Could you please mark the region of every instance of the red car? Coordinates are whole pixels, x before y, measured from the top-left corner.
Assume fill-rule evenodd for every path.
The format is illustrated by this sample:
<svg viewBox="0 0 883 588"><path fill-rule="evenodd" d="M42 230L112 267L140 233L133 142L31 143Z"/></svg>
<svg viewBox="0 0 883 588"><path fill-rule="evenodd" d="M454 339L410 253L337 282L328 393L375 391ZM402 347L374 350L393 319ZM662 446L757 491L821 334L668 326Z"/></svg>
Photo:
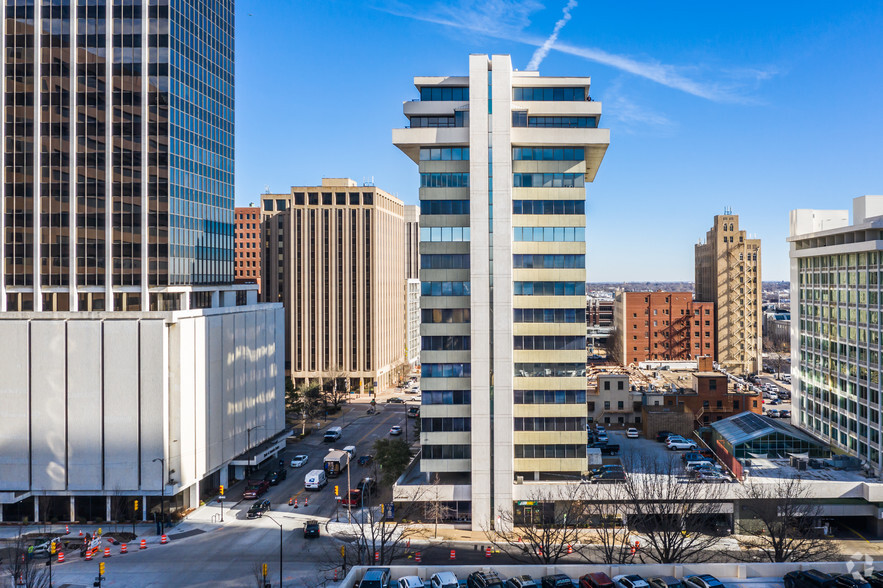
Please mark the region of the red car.
<svg viewBox="0 0 883 588"><path fill-rule="evenodd" d="M270 484L268 481L262 480L248 480L246 489L242 494L243 499L254 499L258 498L264 494L269 490Z"/></svg>
<svg viewBox="0 0 883 588"><path fill-rule="evenodd" d="M352 489L346 494L341 501L341 506L360 507L362 504L362 491L357 489Z"/></svg>

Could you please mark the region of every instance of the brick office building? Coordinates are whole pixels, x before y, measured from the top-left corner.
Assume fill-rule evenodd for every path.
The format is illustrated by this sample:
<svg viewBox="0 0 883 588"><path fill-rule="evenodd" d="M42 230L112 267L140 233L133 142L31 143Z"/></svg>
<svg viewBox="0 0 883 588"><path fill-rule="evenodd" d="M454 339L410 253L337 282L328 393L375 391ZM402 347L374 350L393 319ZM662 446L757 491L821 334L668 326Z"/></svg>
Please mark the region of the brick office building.
<svg viewBox="0 0 883 588"><path fill-rule="evenodd" d="M234 239L235 250L234 255L234 277L236 283L257 283L259 297L261 292L261 223L260 207L235 207L234 224L235 228Z"/></svg>
<svg viewBox="0 0 883 588"><path fill-rule="evenodd" d="M691 292L617 292L614 304L614 351L617 361L625 365L651 360L689 360L701 355L714 355L715 341L714 304L709 302L695 302Z"/></svg>

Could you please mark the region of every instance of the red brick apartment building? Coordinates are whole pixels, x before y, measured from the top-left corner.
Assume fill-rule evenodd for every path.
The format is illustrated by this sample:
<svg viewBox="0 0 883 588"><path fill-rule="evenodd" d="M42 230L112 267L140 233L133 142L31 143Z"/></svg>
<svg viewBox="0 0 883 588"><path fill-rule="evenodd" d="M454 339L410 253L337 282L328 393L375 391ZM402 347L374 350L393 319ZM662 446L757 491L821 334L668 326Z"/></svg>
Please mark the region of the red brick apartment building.
<svg viewBox="0 0 883 588"><path fill-rule="evenodd" d="M617 361L624 365L652 360L690 360L702 355L715 356L715 335L714 304L710 302L695 302L691 292L661 292L617 292L614 304L614 335L613 352Z"/></svg>
<svg viewBox="0 0 883 588"><path fill-rule="evenodd" d="M258 293L260 297L261 283L260 279L261 271L261 220L259 207L236 207L234 214L235 235L234 240L235 251L234 256L234 278L236 283L254 283L258 285Z"/></svg>

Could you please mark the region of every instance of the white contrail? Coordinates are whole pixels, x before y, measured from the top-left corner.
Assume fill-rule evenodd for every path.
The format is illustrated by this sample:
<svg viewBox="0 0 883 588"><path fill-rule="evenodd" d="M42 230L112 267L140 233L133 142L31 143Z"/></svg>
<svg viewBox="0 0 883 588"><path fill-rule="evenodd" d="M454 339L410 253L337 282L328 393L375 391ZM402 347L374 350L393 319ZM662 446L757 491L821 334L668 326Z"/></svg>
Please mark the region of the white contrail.
<svg viewBox="0 0 883 588"><path fill-rule="evenodd" d="M562 18L557 21L551 34L540 47L536 49L526 69L529 71L534 71L538 70L539 66L553 46L561 30L571 18L570 11L578 5L576 0L568 0L568 4L564 7Z"/></svg>

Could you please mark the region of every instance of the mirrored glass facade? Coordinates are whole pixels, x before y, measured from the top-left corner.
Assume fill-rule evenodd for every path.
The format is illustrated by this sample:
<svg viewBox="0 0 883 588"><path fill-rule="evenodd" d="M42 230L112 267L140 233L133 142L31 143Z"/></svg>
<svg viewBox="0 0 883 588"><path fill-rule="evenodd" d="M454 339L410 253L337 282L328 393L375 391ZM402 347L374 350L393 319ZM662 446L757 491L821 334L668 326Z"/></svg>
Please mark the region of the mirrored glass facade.
<svg viewBox="0 0 883 588"><path fill-rule="evenodd" d="M145 310L151 286L228 284L233 282L233 63L233 0L5 0L3 19L4 68L2 178L2 299L5 310L100 310L114 308L114 300L124 301L125 310Z"/></svg>

